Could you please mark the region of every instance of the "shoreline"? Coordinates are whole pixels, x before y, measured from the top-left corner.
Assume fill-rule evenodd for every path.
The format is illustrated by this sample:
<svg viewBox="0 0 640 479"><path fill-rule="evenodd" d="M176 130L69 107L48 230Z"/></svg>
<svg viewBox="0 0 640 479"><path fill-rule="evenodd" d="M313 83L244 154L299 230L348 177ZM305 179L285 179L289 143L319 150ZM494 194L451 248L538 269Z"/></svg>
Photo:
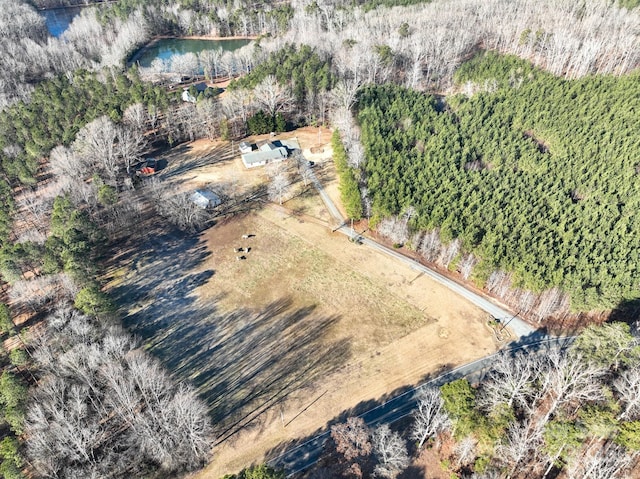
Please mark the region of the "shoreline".
<svg viewBox="0 0 640 479"><path fill-rule="evenodd" d="M230 36L226 37L206 35L172 36L174 35L157 35L153 37L137 50L125 63L126 68L131 67L147 49L153 46L161 40L170 39L201 40L221 41L228 40L246 40L253 41L259 38L261 36Z"/></svg>
<svg viewBox="0 0 640 479"><path fill-rule="evenodd" d="M153 40L168 39L178 39L201 40L210 40L214 41L229 40L248 40L252 41L261 37L259 35L247 36L236 35L234 36L225 36L198 35L180 36L165 35L155 36Z"/></svg>
<svg viewBox="0 0 640 479"><path fill-rule="evenodd" d="M66 5L62 5L49 7L41 7L35 6L36 11L41 12L54 10L58 10L76 8L87 8L99 6L106 4L113 4L117 3L117 0L105 0L100 2L90 3L89 4L83 3Z"/></svg>

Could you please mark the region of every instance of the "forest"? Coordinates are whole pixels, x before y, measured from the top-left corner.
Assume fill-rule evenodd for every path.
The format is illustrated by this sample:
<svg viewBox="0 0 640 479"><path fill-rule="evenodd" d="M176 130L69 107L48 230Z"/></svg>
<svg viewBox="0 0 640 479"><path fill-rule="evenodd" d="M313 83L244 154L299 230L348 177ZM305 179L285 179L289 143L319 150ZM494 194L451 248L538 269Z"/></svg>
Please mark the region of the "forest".
<svg viewBox="0 0 640 479"><path fill-rule="evenodd" d="M134 103L142 103L160 109L166 108L168 104L167 92L161 88L142 83L133 70L130 76L117 72L106 73L105 77L99 80L94 73L77 69L71 79L63 76L41 83L33 92L29 102L21 102L0 112L0 141L2 168L7 178L34 185L38 159L49 154L53 147L60 144L69 145L83 126L98 117L107 114L113 121L119 121L127 107Z"/></svg>
<svg viewBox="0 0 640 479"><path fill-rule="evenodd" d="M367 160L363 170L372 199L374 220L411 211L410 227L414 231L438 231L443 242L461 239L463 251L474 254L479 260L472 277L483 286L496 268L511 273L513 286L539 292L552 285L570 294L572 311L615 308L620 302L637 299L638 229L635 212L640 200L638 154L640 150L637 113L640 106L640 76L636 73L621 77L590 76L577 80L564 80L534 68L523 60L486 53L465 64L454 75L459 93L443 99L391 85L362 88L357 108Z"/></svg>
<svg viewBox="0 0 640 479"><path fill-rule="evenodd" d="M331 65L329 61L323 59L311 48L307 45L302 45L298 48L294 45L286 45L281 49L269 56L267 60L258 65L248 74L232 81L229 86L230 91L238 89L253 89L268 76L273 75L280 85L291 85L291 92L298 105L313 104L313 99L318 95L331 89L335 82L335 77L331 71Z"/></svg>

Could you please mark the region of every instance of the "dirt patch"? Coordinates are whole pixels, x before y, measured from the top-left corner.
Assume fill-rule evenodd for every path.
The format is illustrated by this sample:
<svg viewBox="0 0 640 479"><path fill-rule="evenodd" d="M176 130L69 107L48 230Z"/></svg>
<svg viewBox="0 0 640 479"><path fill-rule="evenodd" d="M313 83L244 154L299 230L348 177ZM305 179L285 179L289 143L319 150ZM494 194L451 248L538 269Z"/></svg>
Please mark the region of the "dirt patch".
<svg viewBox="0 0 640 479"><path fill-rule="evenodd" d="M310 435L340 415L386 397L392 391L412 385L442 369L474 360L496 350L496 345L483 323L484 313L435 282L391 258L351 242L328 227L329 216L314 190L307 190L280 208L270 205L220 222L198 237L172 232L157 217L145 228L148 240L114 258L112 290L128 313L125 322L177 377L189 380L208 403L219 440L210 466L196 477L216 478L265 459L265 455L282 443ZM168 152L168 165L161 176L178 190L208 183L234 183L238 191L249 190L265 180L262 169L245 170L229 143L194 142ZM321 145L323 152L317 154L319 175L332 183L329 132L313 128L294 132L304 150ZM236 248L245 248L245 260L237 260Z"/></svg>
<svg viewBox="0 0 640 479"><path fill-rule="evenodd" d="M406 471L399 476L399 479L448 479L459 476L454 471L452 467L458 465L455 456L452 451L453 441L445 438L445 442L435 446L431 445L424 448L419 454Z"/></svg>

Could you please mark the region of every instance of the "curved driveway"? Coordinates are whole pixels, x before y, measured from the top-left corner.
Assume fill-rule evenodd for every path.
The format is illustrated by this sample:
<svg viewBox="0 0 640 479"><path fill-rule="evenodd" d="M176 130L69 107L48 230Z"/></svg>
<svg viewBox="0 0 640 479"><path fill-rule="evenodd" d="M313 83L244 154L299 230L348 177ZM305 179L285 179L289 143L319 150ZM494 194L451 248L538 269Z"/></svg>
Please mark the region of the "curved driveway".
<svg viewBox="0 0 640 479"><path fill-rule="evenodd" d="M492 302L485 297L464 287L464 286L408 257L407 257L392 249L382 245L368 238L357 236L357 242L393 257L406 264L413 269L426 275L466 299L504 324L508 323L509 327L519 337L527 336L535 332L534 328L511 312ZM312 170L310 178L330 213L341 225L336 230L352 238L354 232L345 224L345 220Z"/></svg>
<svg viewBox="0 0 640 479"><path fill-rule="evenodd" d="M517 350L564 348L572 342L573 338L550 338L534 334L537 330L511 312L495 304L485 297L467 289L462 285L402 254L370 239L358 235L356 239L358 243L388 255L404 263L413 269L427 275L434 280L448 288L510 327L518 336L523 338L524 343L506 350L512 354ZM447 372L380 405L359 415L369 427L384 423L392 423L410 414L416 407L416 391L421 387L429 385L438 387L463 376L477 382L488 369L497 356L505 351L504 350ZM327 430L277 456L268 462L273 466L282 468L291 476L306 469L318 461L331 431ZM311 171L310 178L330 213L341 226L334 230L353 238L355 232L345 224L345 220L323 187L315 173Z"/></svg>

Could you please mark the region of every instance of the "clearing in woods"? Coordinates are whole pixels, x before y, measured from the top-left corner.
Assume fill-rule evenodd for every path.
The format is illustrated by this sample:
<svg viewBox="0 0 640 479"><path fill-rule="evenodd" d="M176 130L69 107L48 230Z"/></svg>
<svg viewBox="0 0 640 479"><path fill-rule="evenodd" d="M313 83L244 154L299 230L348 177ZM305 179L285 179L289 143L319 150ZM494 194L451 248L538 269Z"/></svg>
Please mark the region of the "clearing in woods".
<svg viewBox="0 0 640 479"><path fill-rule="evenodd" d="M373 405L395 390L417 383L444 368L466 363L495 351L497 347L485 325L486 314L442 286L394 260L331 232L329 216L315 191L310 188L281 207L263 202L243 213L222 220L197 237L173 232L158 218L150 218L145 241L135 239L114 258L110 288L126 313L125 324L141 337L146 347L161 359L176 377L189 380L209 405L217 437L211 464L195 476L214 479L261 461L280 444L301 439L321 429L334 419ZM226 190L247 191L266 181L264 169L245 170L229 143L200 141L168 151L165 179L180 188L197 188L206 183L225 183ZM327 130L320 137L315 127L294 131L307 158L315 161L317 173L334 199L338 199ZM243 260L237 260L236 248L250 248Z"/></svg>

